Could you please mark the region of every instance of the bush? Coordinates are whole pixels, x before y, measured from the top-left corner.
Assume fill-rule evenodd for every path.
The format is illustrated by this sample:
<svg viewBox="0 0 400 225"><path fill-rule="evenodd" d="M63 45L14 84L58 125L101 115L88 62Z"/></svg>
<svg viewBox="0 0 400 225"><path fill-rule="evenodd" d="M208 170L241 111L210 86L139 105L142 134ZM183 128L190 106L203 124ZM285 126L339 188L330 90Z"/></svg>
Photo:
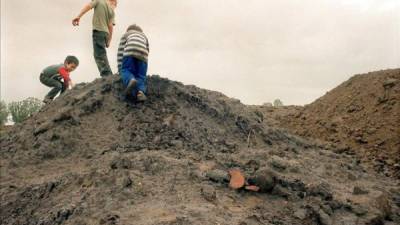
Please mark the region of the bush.
<svg viewBox="0 0 400 225"><path fill-rule="evenodd" d="M267 102L263 104L263 106L267 107L271 107L274 105L272 103L268 102Z"/></svg>
<svg viewBox="0 0 400 225"><path fill-rule="evenodd" d="M3 126L7 121L9 113L6 103L4 101L0 101L0 126Z"/></svg>
<svg viewBox="0 0 400 225"><path fill-rule="evenodd" d="M22 101L12 102L8 105L8 108L11 114L12 118L12 120L16 123L20 123L32 115L36 112L39 111L42 106L42 102L38 99L34 98L28 98Z"/></svg>
<svg viewBox="0 0 400 225"><path fill-rule="evenodd" d="M279 107L283 106L283 102L279 99L275 99L277 100L274 100L273 104L275 107Z"/></svg>

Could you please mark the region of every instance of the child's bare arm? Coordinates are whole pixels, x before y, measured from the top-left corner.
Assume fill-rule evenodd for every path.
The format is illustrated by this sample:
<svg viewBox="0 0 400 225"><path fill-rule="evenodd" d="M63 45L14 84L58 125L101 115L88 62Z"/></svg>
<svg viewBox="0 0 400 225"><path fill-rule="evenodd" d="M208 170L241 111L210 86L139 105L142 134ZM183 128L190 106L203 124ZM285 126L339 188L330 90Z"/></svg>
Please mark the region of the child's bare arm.
<svg viewBox="0 0 400 225"><path fill-rule="evenodd" d="M74 18L72 22L73 26L79 26L80 18L94 7L89 3L88 4L84 6L79 14L76 18Z"/></svg>
<svg viewBox="0 0 400 225"><path fill-rule="evenodd" d="M110 22L108 25L109 32L109 36L106 44L106 47L109 47L112 39L113 31L113 24L114 26L113 22Z"/></svg>

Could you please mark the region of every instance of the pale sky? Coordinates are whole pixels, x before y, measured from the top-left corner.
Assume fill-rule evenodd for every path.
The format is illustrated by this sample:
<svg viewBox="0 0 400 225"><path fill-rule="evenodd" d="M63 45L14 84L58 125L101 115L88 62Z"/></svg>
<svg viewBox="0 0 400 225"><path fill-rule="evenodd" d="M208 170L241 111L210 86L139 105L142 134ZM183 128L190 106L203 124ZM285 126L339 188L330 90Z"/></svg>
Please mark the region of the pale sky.
<svg viewBox="0 0 400 225"><path fill-rule="evenodd" d="M400 0L394 0L203 0L119 0L116 12L116 25L113 41L107 53L114 73L116 70L116 53L119 39L129 24L136 23L142 26L150 41L149 74L159 74L170 79L208 89L222 92L228 96L239 99L246 104L261 104L279 98L286 104L308 104L357 73L400 67ZM32 96L42 99L49 89L39 82L39 74L45 66L61 63L68 54L76 55L82 64L71 75L73 82L89 82L99 77L92 54L91 27L92 11L82 18L80 27L72 27L71 21L89 0L1 0L1 99L6 101L21 100Z"/></svg>

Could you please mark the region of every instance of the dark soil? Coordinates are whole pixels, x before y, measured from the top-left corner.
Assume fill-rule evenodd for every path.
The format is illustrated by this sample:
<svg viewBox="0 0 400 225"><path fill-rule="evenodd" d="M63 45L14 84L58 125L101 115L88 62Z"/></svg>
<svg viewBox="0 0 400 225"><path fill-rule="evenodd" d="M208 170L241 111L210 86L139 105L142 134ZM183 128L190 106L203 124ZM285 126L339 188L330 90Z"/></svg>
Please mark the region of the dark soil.
<svg viewBox="0 0 400 225"><path fill-rule="evenodd" d="M376 174L363 167L354 156L331 145L304 139L272 126L266 125L262 114L242 104L219 93L185 85L152 75L148 81L148 101L143 104L129 104L120 100L119 94L122 88L118 76L113 76L77 86L45 107L37 114L0 136L1 181L0 186L0 224L137 224L141 225L194 224L254 225L263 224L355 224L400 224L400 190L398 181ZM238 168L244 173L248 184L260 187L260 192L230 189L228 170Z"/></svg>
<svg viewBox="0 0 400 225"><path fill-rule="evenodd" d="M268 119L267 123L276 126L283 127L300 136L323 140L332 143L338 147L337 151L344 151L356 154L365 165L372 167L378 172L396 178L400 178L400 69L393 69L367 73L369 74L356 75L311 104L304 107L291 106L278 108L268 107L261 107L261 110Z"/></svg>

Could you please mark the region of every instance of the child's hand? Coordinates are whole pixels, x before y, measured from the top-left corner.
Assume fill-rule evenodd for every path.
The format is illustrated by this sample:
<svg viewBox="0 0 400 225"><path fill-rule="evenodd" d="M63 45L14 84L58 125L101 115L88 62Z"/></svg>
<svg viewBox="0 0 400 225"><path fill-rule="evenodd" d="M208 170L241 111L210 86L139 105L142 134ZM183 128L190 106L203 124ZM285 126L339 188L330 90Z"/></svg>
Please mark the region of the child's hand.
<svg viewBox="0 0 400 225"><path fill-rule="evenodd" d="M108 39L106 43L106 47L107 49L110 45L111 39Z"/></svg>
<svg viewBox="0 0 400 225"><path fill-rule="evenodd" d="M73 19L72 22L73 26L79 26L80 19L81 18L77 17Z"/></svg>

